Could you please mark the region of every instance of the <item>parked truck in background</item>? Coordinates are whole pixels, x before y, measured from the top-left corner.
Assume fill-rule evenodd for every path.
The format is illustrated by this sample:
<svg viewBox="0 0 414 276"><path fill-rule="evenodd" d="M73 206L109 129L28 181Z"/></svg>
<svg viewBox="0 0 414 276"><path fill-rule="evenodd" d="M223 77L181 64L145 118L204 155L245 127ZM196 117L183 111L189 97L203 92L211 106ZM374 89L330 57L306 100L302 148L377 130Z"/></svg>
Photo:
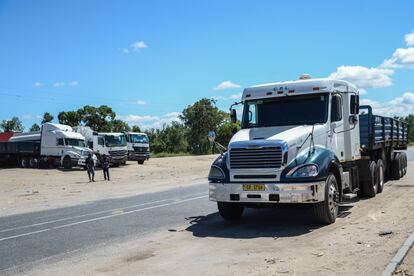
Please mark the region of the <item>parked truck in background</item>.
<svg viewBox="0 0 414 276"><path fill-rule="evenodd" d="M131 132L125 132L126 136L128 152L128 160L135 161L137 161L139 165L140 164L144 164L145 160L148 160L150 156L150 151L149 140L147 134L143 133Z"/></svg>
<svg viewBox="0 0 414 276"><path fill-rule="evenodd" d="M100 157L104 154L110 157L110 163L115 166L119 166L121 164L125 164L127 160L127 148L126 137L124 133L98 132L93 131L90 127L84 126L78 126L74 128L76 132L81 133L86 138L87 144L93 151L96 155L99 161L101 159Z"/></svg>
<svg viewBox="0 0 414 276"><path fill-rule="evenodd" d="M374 115L370 106L359 106L359 93L354 85L345 81L329 79L312 79L307 75L296 81L274 83L255 86L244 89L242 97L243 113L241 120L241 129L232 138L226 151L213 162L209 175L209 199L217 202L219 212L224 219L232 220L240 218L245 207L271 207L277 204L309 204L313 206L315 216L319 222L327 224L335 222L340 202L357 196L366 197L374 197L383 191L385 179L399 179L405 175L407 168L407 157L405 152L408 142L408 128L406 124L392 118ZM231 118L236 121L236 110L231 108Z"/></svg>
<svg viewBox="0 0 414 276"><path fill-rule="evenodd" d="M78 133L74 132L70 126L50 123L43 124L40 132L22 133L16 133L6 142L0 142L0 163L12 166L17 165L24 168L32 168L56 166L62 166L66 169L70 169L74 166L85 166L85 161L88 155L93 152L85 146L85 137Z"/></svg>

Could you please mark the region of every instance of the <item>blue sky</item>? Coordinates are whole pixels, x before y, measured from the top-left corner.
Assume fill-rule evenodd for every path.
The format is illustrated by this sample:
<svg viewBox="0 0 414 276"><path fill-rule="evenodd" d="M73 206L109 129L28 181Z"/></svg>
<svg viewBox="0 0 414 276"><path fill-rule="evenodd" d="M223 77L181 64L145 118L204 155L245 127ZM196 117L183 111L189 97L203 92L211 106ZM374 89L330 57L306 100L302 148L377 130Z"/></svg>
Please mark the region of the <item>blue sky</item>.
<svg viewBox="0 0 414 276"><path fill-rule="evenodd" d="M0 0L0 120L18 116L27 128L47 111L56 116L59 111L76 109L86 104L95 105L107 104L113 108L120 118L143 127L159 127L162 123L171 121L188 105L203 97L217 98L219 108L227 109L244 87L257 84L295 79L302 73L308 73L315 77L336 77L352 81L363 89L365 103L371 103L379 113L404 115L414 112L414 24L412 17L414 2L404 1L238 1L8 1Z"/></svg>

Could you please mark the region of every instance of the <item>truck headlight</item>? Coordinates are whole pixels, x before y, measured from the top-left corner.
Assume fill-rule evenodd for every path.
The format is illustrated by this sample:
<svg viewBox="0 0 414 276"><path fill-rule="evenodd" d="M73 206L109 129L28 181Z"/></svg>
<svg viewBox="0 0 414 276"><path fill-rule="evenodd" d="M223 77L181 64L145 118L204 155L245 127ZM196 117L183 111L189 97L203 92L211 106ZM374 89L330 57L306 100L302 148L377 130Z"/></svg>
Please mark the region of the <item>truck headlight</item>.
<svg viewBox="0 0 414 276"><path fill-rule="evenodd" d="M220 168L216 166L211 166L211 167L208 178L211 179L225 179L225 175L221 168Z"/></svg>
<svg viewBox="0 0 414 276"><path fill-rule="evenodd" d="M296 167L290 171L287 175L289 177L294 177L298 178L303 177L312 177L317 176L319 172L318 170L318 166L315 164L307 164L305 165L304 165Z"/></svg>

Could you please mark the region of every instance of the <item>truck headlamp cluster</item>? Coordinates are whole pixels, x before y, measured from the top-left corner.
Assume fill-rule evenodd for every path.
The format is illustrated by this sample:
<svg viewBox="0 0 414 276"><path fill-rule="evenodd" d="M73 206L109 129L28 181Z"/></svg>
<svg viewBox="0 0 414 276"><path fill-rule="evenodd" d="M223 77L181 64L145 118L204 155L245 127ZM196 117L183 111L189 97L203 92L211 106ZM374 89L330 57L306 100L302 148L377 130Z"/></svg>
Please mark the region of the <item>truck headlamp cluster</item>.
<svg viewBox="0 0 414 276"><path fill-rule="evenodd" d="M208 178L211 179L225 179L225 175L221 168L218 167L213 165L210 170Z"/></svg>
<svg viewBox="0 0 414 276"><path fill-rule="evenodd" d="M318 170L318 166L315 164L308 164L304 165L296 167L290 171L287 175L289 177L301 178L302 177L312 177L317 176L319 172Z"/></svg>

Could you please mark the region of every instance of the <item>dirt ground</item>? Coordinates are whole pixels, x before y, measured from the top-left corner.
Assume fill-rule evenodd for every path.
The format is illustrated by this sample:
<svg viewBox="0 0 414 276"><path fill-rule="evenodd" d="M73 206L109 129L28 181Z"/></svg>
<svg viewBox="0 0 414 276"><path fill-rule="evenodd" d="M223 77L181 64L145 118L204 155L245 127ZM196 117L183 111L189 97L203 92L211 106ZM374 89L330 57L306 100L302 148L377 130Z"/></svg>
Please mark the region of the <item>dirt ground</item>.
<svg viewBox="0 0 414 276"><path fill-rule="evenodd" d="M394 274L400 276L413 276L414 274L414 247L412 247L409 252L407 256L404 258L403 262L396 270Z"/></svg>
<svg viewBox="0 0 414 276"><path fill-rule="evenodd" d="M129 161L126 166L110 168L111 182L104 181L102 170L96 170L95 182L89 183L86 171L78 169L71 171L64 171L55 169L47 170L19 169L0 169L0 212L2 216L33 211L76 205L96 200L115 197L130 196L139 194L164 190L177 187L205 182L211 163L216 158L216 155L194 156L159 158L150 159L143 165L139 165L135 162Z"/></svg>
<svg viewBox="0 0 414 276"><path fill-rule="evenodd" d="M224 222L218 217L217 213L198 218L177 228L175 232L166 231L152 234L146 238L122 244L102 247L48 266L40 266L31 272L32 275L334 275L379 275L393 257L413 229L414 223L414 202L413 198L414 186L414 163L410 163L407 175L399 181L388 181L383 193L374 198L348 203L341 207L341 216L334 224L321 227L305 216L306 210L296 209L255 210L240 221L233 223ZM412 271L413 252L407 259L408 271Z"/></svg>

